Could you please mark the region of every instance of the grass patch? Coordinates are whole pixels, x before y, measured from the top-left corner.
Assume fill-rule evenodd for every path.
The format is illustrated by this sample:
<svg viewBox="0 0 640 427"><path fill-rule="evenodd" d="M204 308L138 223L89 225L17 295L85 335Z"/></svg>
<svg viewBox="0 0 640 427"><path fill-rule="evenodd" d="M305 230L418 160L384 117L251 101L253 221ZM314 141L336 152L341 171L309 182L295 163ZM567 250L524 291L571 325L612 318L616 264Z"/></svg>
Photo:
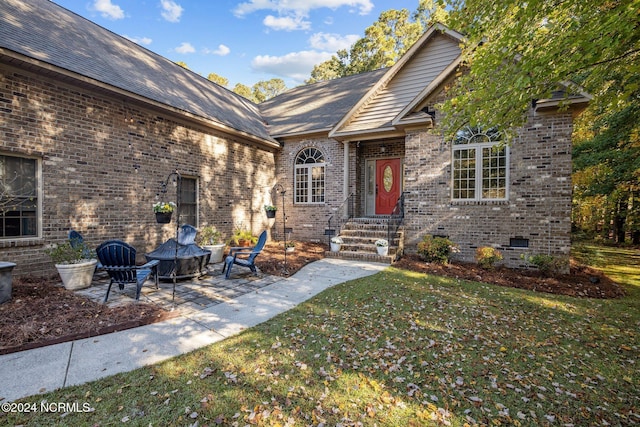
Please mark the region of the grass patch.
<svg viewBox="0 0 640 427"><path fill-rule="evenodd" d="M21 400L39 405L41 401L87 403L91 412L0 414L0 424L50 425L192 425L358 425L396 426L485 424L494 425L623 425L640 423L638 367L637 363L640 308L638 292L617 300L578 299L413 273L392 268L381 273L334 287L290 311L222 342L154 366L87 384ZM637 287L633 277L640 277L640 267L623 264L629 287Z"/></svg>

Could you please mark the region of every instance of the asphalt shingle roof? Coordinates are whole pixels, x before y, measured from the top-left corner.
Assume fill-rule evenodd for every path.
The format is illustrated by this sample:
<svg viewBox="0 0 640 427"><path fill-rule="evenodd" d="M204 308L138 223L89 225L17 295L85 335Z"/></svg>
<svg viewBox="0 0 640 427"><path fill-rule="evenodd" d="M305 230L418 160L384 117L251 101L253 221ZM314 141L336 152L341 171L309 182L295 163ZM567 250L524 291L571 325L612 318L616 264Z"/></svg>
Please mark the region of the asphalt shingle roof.
<svg viewBox="0 0 640 427"><path fill-rule="evenodd" d="M48 0L1 0L0 5L0 47L44 62L186 112L221 124L236 130L273 142L257 106L244 98L174 63L63 8Z"/></svg>
<svg viewBox="0 0 640 427"><path fill-rule="evenodd" d="M270 133L275 137L317 131L326 131L334 127L383 75L389 69L381 69L374 71L294 88L274 98L259 104L259 108L268 124Z"/></svg>

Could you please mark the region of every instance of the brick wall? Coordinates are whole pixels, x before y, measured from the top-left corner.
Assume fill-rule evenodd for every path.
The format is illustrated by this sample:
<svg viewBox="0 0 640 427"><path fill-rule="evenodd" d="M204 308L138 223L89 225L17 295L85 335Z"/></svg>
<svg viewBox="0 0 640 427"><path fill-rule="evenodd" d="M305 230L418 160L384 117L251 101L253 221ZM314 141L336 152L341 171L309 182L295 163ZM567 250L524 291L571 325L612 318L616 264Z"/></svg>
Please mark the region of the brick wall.
<svg viewBox="0 0 640 427"><path fill-rule="evenodd" d="M447 236L461 247L456 259L474 262L476 248L480 246L492 246L500 249L505 257L504 264L513 267L527 267L520 255L542 253L565 257L570 251L571 169L571 144L572 122L571 112L555 114L532 114L509 149L509 197L506 201L457 202L451 201L451 144L443 140L442 135L426 130L408 131L405 141L363 142L359 146L353 142L349 143L349 191L357 194L357 215L363 215L365 179L365 160L369 158L403 157L406 198L405 212L406 240L405 244L407 252L415 252L417 244L425 234ZM296 240L327 240L323 234L329 216L339 207L346 196L343 192L343 144L327 138L286 140L282 153L277 154L277 168L278 182L283 184L287 191L285 197L287 226L295 229L290 237ZM326 158L326 205L296 205L291 202L293 195L293 173L295 156L305 147L316 147L324 153ZM272 235L278 239L282 239L282 199L277 198L278 214L273 222ZM509 247L511 238L528 239L528 248Z"/></svg>
<svg viewBox="0 0 640 427"><path fill-rule="evenodd" d="M64 241L70 228L78 230L93 248L106 239L121 239L136 246L140 258L175 233L175 222L165 226L156 224L151 207L158 199L159 185L176 168L182 175L198 179L199 225L214 224L227 238L239 223L257 233L269 225L262 206L270 201L270 190L274 183L274 153L243 140L174 118L165 112L155 111L85 89L64 84L3 65L0 69L0 153L35 157L41 161L42 177L42 236L32 239L0 240L0 259L17 263L14 274L46 275L55 273L54 266L44 251L47 245ZM169 185L167 200L175 201L175 187Z"/></svg>
<svg viewBox="0 0 640 427"><path fill-rule="evenodd" d="M474 261L475 249L480 246L491 246L499 248L505 257L505 264L512 267L526 267L520 256L524 253L533 254L541 253L567 257L570 249L571 173L571 144L572 122L571 112L566 113L530 115L528 123L524 126L510 148L509 200L496 202L451 202L451 145L440 136L426 130L409 132L406 139L405 182L409 194L406 200L407 251L414 251L419 240L426 234L447 236L460 247L461 251L455 258L467 261ZM529 239L529 248L510 247L510 238Z"/></svg>
<svg viewBox="0 0 640 427"><path fill-rule="evenodd" d="M294 228L290 238L294 240L309 241L327 241L324 231L327 227L327 221L330 216L335 214L347 196L343 193L344 145L334 140L326 138L311 138L298 140L289 140L285 142L283 150L277 154L277 182L286 189L285 198L286 228ZM294 184L293 180L295 159L299 152L308 147L318 148L325 156L325 204L299 204L293 203L294 193ZM272 222L271 234L277 240L283 240L282 207L282 197L274 194L274 201L278 208L276 218ZM355 144L349 144L350 154L349 158L350 166L349 193L356 192L355 169L356 162L355 149Z"/></svg>

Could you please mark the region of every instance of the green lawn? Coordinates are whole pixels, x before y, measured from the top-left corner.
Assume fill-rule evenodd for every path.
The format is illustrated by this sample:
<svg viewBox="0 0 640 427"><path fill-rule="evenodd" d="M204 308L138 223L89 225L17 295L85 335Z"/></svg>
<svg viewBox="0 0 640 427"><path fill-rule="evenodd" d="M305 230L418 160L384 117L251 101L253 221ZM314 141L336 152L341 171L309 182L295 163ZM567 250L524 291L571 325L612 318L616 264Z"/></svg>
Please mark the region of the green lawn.
<svg viewBox="0 0 640 427"><path fill-rule="evenodd" d="M179 425L348 425L387 426L433 425L631 425L640 423L639 331L640 327L640 258L630 250L581 247L579 252L625 283L629 296L618 300L577 299L413 273L392 268L374 276L337 286L288 312L228 340L154 366L26 400L21 402L77 402L92 407L91 413L0 415L1 425Z"/></svg>

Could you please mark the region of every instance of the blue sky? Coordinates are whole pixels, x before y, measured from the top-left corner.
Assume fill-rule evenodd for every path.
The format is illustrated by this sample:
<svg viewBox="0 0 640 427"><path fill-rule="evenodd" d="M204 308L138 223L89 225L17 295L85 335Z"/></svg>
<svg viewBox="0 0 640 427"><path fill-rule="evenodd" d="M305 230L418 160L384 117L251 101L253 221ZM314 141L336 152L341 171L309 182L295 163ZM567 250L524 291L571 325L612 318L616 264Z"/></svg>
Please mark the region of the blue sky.
<svg viewBox="0 0 640 427"><path fill-rule="evenodd" d="M405 8L413 12L418 7L418 0L179 0L52 0L56 3L171 60L185 62L190 69L204 76L213 72L229 79L230 90L237 82L250 86L259 81L281 77L290 88L300 84L307 79L313 66L327 59L339 49L348 47L364 33L365 28L375 22L382 11Z"/></svg>

